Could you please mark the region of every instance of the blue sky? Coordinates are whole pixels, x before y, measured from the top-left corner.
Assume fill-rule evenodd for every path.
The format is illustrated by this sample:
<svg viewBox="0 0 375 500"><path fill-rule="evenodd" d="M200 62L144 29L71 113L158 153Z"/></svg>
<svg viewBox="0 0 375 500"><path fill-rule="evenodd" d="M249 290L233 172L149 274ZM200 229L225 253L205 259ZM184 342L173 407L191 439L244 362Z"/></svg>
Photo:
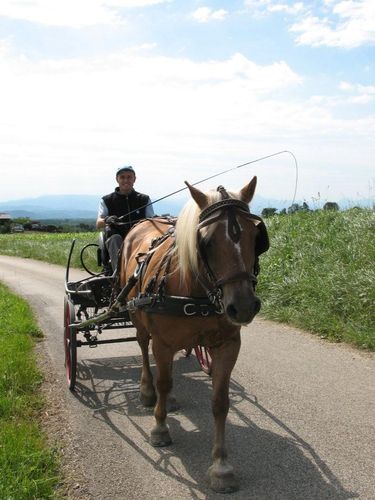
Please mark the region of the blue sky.
<svg viewBox="0 0 375 500"><path fill-rule="evenodd" d="M187 1L167 0L2 0L0 6L0 197L1 201L46 194L104 194L112 190L116 168L131 163L137 171L137 188L157 198L182 187L185 179L192 182L251 160L282 150L292 150L299 162L298 198L309 202L374 197L375 185L375 0L312 0L292 2L279 0ZM203 185L202 189L215 187L218 182L238 189L254 175L259 177L258 193L267 198L291 199L294 189L294 166L291 156L283 155L236 171Z"/></svg>

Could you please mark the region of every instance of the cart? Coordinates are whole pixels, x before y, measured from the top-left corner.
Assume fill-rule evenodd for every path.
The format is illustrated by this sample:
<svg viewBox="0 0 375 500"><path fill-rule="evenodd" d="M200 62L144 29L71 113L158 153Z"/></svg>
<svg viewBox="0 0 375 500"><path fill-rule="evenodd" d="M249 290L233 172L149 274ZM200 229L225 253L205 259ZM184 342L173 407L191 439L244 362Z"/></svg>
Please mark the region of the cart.
<svg viewBox="0 0 375 500"><path fill-rule="evenodd" d="M64 343L66 376L69 389L74 392L77 374L77 349L82 346L95 347L102 344L125 342L131 342L136 340L134 333L128 330L134 328L126 306L122 305L120 298L128 293L125 287L120 291L116 282L116 276L111 274L104 253L103 239L101 234L99 244L93 243L84 246L80 252L80 262L88 276L78 281L70 281L69 277L72 257L75 246L76 240L72 241L67 262L65 278L64 319ZM193 348L201 369L207 374L211 374L211 358L209 349L202 346L197 346ZM93 273L85 263L85 252L90 247L96 247L98 265L102 267L101 273ZM121 330L118 337L112 338L106 338L104 334L110 330ZM192 350L183 351L187 357L191 354Z"/></svg>

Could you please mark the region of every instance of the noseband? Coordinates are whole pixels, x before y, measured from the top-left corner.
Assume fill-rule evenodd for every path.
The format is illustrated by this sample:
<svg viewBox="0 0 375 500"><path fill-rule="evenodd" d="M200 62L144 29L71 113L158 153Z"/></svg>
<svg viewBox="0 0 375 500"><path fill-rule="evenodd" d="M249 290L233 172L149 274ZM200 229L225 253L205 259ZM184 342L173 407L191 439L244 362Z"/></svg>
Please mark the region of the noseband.
<svg viewBox="0 0 375 500"><path fill-rule="evenodd" d="M217 189L223 198L219 201L214 203L202 211L199 217L198 234L198 242L197 249L203 263L208 282L207 284L201 283L204 287L208 296L213 302L221 305L222 291L221 287L226 284L244 280L252 282L255 288L257 281L255 274L244 271L240 271L231 275L225 275L218 278L215 276L209 264L200 236L200 229L216 222L222 219L227 215L228 225L228 233L231 239L234 243L238 243L241 236L241 229L236 216L237 212L251 220L252 216L247 203L237 199L230 198L224 187L220 186Z"/></svg>

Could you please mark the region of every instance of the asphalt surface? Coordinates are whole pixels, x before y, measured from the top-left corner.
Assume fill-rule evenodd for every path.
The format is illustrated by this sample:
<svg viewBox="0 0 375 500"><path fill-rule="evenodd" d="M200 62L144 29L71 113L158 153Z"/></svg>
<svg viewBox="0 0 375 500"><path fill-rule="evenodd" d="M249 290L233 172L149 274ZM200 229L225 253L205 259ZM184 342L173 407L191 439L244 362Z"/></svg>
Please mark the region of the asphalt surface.
<svg viewBox="0 0 375 500"><path fill-rule="evenodd" d="M227 426L228 456L240 479L240 491L227 496L232 499L375 499L375 356L343 345L329 343L305 332L259 319L242 330L242 347L230 386L231 406ZM65 471L71 483L68 497L92 499L216 499L224 496L209 491L204 474L209 466L212 440L212 420L210 407L211 381L199 368L194 355L187 359L181 353L176 356L174 371L174 393L182 408L168 416L173 443L169 448L153 448L147 440L153 424L152 410L142 408L138 398L138 385L140 370L140 352L136 343L104 345L93 349L83 347L78 350L79 370L76 392L72 393L66 388L62 337L64 282L65 270L61 267L30 260L0 256L0 280L29 301L35 312L46 337L42 345L45 357L46 382L51 398L51 411L45 416L63 444ZM74 270L71 279L79 279L83 274Z"/></svg>

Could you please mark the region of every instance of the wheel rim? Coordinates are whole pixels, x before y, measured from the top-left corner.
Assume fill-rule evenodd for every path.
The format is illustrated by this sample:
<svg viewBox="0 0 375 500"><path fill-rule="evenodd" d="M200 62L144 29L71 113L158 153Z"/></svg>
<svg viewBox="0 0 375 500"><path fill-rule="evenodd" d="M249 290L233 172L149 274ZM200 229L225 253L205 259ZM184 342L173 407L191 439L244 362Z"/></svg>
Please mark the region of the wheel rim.
<svg viewBox="0 0 375 500"><path fill-rule="evenodd" d="M65 361L66 378L68 383L69 389L73 389L75 384L76 364L76 343L75 334L73 330L69 325L74 321L74 307L72 303L67 299L65 301L64 328L64 339Z"/></svg>
<svg viewBox="0 0 375 500"><path fill-rule="evenodd" d="M68 302L65 309L65 313L64 336L65 358L66 375L68 383L70 383L71 379L71 355L70 342L71 344L70 335L70 326L69 328L70 320L70 308Z"/></svg>

